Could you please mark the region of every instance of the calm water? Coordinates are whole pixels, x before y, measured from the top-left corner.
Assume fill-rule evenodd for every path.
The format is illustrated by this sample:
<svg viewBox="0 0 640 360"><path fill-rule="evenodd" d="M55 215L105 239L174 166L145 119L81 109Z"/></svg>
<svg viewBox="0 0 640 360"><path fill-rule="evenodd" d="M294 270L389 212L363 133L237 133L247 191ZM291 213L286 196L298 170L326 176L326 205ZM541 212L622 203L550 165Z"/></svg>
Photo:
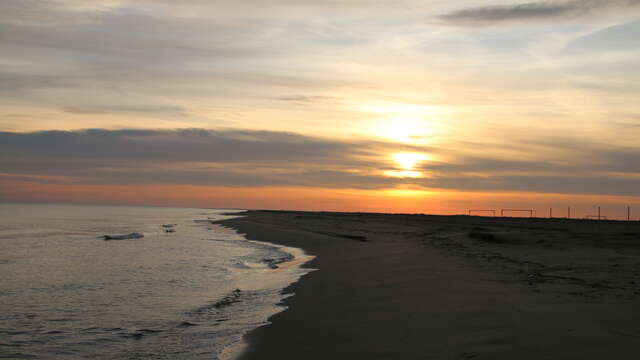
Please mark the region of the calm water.
<svg viewBox="0 0 640 360"><path fill-rule="evenodd" d="M112 359L218 359L223 350L235 347L244 332L264 324L269 316L281 310L276 304L282 300L281 290L308 271L292 265L306 260L298 249L285 249L269 244L248 241L233 230L198 220L229 218L224 210L183 209L171 208L0 204L0 358L84 359L89 358ZM105 241L97 237L106 234L124 234L132 232L144 233L144 238L138 239ZM297 260L273 270L264 261L269 259L282 260L290 258L293 253ZM176 233L165 233L161 224L175 224Z"/></svg>

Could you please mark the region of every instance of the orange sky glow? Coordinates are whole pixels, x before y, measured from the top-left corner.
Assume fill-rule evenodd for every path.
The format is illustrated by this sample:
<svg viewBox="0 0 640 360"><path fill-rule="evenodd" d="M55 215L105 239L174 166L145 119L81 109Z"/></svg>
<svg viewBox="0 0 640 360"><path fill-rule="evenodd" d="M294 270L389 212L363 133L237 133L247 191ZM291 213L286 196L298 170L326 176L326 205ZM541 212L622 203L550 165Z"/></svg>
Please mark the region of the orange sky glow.
<svg viewBox="0 0 640 360"><path fill-rule="evenodd" d="M262 187L258 188L160 185L120 186L44 184L39 183L0 181L0 196L9 201L76 203L80 204L137 205L245 209L369 212L404 213L428 213L452 215L468 214L468 210L485 210L492 209L499 213L501 208L536 209L536 216L548 217L550 207L554 217L566 217L570 207L571 217L587 217L597 214L597 206L601 206L602 214L612 219L625 219L628 205L640 208L640 199L621 196L570 195L502 192L498 193L482 192L461 192L435 189L431 191L406 189L376 190L338 189L324 189L293 187ZM475 215L491 215L488 213L474 212ZM505 215L520 215L514 212Z"/></svg>

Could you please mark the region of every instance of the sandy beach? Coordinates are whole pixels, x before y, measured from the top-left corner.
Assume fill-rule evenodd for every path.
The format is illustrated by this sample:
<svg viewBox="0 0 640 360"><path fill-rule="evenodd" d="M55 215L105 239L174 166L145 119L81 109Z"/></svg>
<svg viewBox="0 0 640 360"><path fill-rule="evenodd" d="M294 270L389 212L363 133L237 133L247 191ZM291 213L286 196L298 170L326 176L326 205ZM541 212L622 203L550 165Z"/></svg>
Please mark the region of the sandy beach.
<svg viewBox="0 0 640 360"><path fill-rule="evenodd" d="M271 317L271 324L254 330L245 337L248 346L241 359L598 359L638 359L640 337L640 223L549 219L486 218L480 217L261 211L250 211L246 217L222 222L246 234L248 239L301 248L316 258L304 266L316 269L285 290L296 294L284 300L288 310Z"/></svg>

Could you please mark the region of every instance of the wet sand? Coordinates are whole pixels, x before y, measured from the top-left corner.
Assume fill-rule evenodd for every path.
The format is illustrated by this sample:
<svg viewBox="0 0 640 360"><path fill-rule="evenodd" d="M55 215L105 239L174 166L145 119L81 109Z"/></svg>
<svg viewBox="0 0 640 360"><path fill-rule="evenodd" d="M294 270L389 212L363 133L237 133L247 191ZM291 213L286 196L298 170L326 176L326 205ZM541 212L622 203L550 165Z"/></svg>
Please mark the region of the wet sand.
<svg viewBox="0 0 640 360"><path fill-rule="evenodd" d="M296 294L284 300L289 309L270 318L272 324L256 329L245 337L249 345L241 359L615 359L638 359L640 351L640 223L565 220L485 218L474 217L260 211L251 211L247 217L223 222L253 239L301 248L317 258L305 265L316 269L285 290Z"/></svg>

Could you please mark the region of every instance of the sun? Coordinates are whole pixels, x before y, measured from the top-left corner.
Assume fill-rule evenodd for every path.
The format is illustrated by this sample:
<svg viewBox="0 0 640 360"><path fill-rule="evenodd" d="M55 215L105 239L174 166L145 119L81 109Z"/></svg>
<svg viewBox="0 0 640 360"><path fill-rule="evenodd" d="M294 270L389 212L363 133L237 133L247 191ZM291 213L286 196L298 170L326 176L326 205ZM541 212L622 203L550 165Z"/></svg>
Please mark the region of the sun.
<svg viewBox="0 0 640 360"><path fill-rule="evenodd" d="M423 172L415 170L416 165L421 162L430 159L429 155L418 153L396 153L391 156L399 169L397 170L393 170L385 171L385 175L392 177L405 178L419 178L424 177Z"/></svg>
<svg viewBox="0 0 640 360"><path fill-rule="evenodd" d="M416 164L423 161L428 160L428 156L424 154L418 153L397 153L393 154L393 158L400 168L407 171L411 171L415 169Z"/></svg>

